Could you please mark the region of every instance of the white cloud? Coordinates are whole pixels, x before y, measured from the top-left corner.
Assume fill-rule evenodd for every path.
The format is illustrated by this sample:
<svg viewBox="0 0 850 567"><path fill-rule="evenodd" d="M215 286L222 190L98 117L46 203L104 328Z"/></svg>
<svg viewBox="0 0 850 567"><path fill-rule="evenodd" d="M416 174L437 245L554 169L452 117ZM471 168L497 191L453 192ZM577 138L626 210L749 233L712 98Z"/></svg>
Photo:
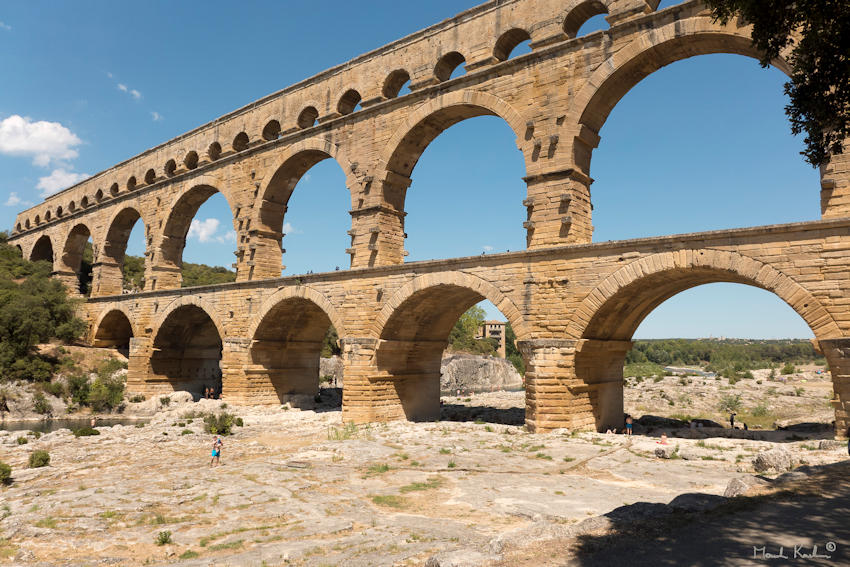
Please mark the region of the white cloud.
<svg viewBox="0 0 850 567"><path fill-rule="evenodd" d="M113 74L110 72L108 72L106 73L108 78L113 78Z"/></svg>
<svg viewBox="0 0 850 567"><path fill-rule="evenodd" d="M282 228L282 232L285 234L295 234L299 232L291 223L287 222L285 222Z"/></svg>
<svg viewBox="0 0 850 567"><path fill-rule="evenodd" d="M7 206L12 207L21 205L25 206L29 206L33 204L32 202L21 199L16 192L10 192L9 196L4 205Z"/></svg>
<svg viewBox="0 0 850 567"><path fill-rule="evenodd" d="M129 88L128 86L122 83L118 83L117 88L122 92L130 94L135 100L139 100L142 98L142 94L138 90ZM111 74L110 77L111 79Z"/></svg>
<svg viewBox="0 0 850 567"><path fill-rule="evenodd" d="M484 251L490 252L494 250L494 247L492 246L487 245L483 246L483 248Z"/></svg>
<svg viewBox="0 0 850 567"><path fill-rule="evenodd" d="M236 232L231 230L221 234L216 234L220 226L220 220L213 218L209 218L203 220L193 219L186 238L195 238L202 243L208 243L215 242L219 243L236 242Z"/></svg>
<svg viewBox="0 0 850 567"><path fill-rule="evenodd" d="M311 175L310 173L306 173L301 179L304 183L309 183L311 179Z"/></svg>
<svg viewBox="0 0 850 567"><path fill-rule="evenodd" d="M119 83L118 82L117 88L121 91L126 93L127 91L128 93L128 88L126 85Z"/></svg>
<svg viewBox="0 0 850 567"><path fill-rule="evenodd" d="M12 29L12 27L4 22L2 21L0 21L0 29L3 29L7 31L11 31Z"/></svg>
<svg viewBox="0 0 850 567"><path fill-rule="evenodd" d="M0 154L32 157L34 164L46 168L52 161L73 159L78 157L78 152L73 148L83 142L67 128L57 122L51 122L43 121L33 122L30 118L17 115L12 115L0 122Z"/></svg>
<svg viewBox="0 0 850 567"><path fill-rule="evenodd" d="M163 116L157 112L156 111L152 111L151 114L153 121L161 121L163 120Z"/></svg>
<svg viewBox="0 0 850 567"><path fill-rule="evenodd" d="M131 96L135 99L138 100L143 96L141 94L138 90L132 89L130 91Z"/></svg>
<svg viewBox="0 0 850 567"><path fill-rule="evenodd" d="M48 176L39 178L37 188L41 190L41 197L47 197L90 177L88 174L71 172L60 168L55 170Z"/></svg>

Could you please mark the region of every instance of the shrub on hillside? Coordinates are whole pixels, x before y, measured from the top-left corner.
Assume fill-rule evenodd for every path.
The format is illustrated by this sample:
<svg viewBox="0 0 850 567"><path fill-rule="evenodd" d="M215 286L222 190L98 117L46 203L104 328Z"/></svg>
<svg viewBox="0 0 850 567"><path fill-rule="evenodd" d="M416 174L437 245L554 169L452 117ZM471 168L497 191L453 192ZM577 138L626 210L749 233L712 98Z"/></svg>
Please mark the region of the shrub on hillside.
<svg viewBox="0 0 850 567"><path fill-rule="evenodd" d="M96 429L90 426L84 426L84 427L74 430L73 431L74 436L78 438L84 436L93 436L100 435L100 432Z"/></svg>
<svg viewBox="0 0 850 567"><path fill-rule="evenodd" d="M12 470L11 466L1 461L0 462L0 484L6 485L11 483L11 474Z"/></svg>
<svg viewBox="0 0 850 567"><path fill-rule="evenodd" d="M227 412L222 412L219 414L209 413L204 416L204 427L205 431L212 434L225 435L230 435L234 422L234 416Z"/></svg>
<svg viewBox="0 0 850 567"><path fill-rule="evenodd" d="M52 411L52 407L46 399L42 392L36 392L33 397L33 411L39 414L44 415L50 414Z"/></svg>
<svg viewBox="0 0 850 567"><path fill-rule="evenodd" d="M98 377L91 386L87 401L92 410L98 412L110 411L120 405L122 401L124 393L124 381L120 378L104 378Z"/></svg>
<svg viewBox="0 0 850 567"><path fill-rule="evenodd" d="M30 454L29 459L29 468L38 468L48 466L50 462L50 457L48 452L43 450L37 450Z"/></svg>

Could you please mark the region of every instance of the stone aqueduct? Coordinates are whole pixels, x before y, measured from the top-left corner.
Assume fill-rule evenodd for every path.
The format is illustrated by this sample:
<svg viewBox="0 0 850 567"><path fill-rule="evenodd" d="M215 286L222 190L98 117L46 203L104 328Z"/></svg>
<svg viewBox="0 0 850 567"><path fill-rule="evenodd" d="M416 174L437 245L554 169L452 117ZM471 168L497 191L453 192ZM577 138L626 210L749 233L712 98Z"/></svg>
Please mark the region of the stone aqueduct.
<svg viewBox="0 0 850 567"><path fill-rule="evenodd" d="M439 363L451 326L465 310L486 297L513 323L527 365L526 422L532 430L605 427L623 422L622 366L633 333L644 317L664 300L690 287L711 282L739 282L775 292L809 324L830 365L835 385L836 432L847 433L850 395L850 151L821 169L821 221L592 244L590 162L608 113L631 87L664 65L699 54L730 53L754 56L747 26L715 24L697 0L656 12L657 0L492 0L251 104L115 166L19 214L11 239L27 258L52 260L56 276L75 288L84 246L90 236L94 247L92 295L83 305L93 345L130 344L129 390L149 394L201 387L221 375L224 398L241 403L272 404L317 391L318 349L331 322L340 335L344 366L343 420L432 419L439 411ZM518 252L404 264L405 197L419 156L434 138L458 121L481 115L498 115L512 127L526 167L527 250ZM351 270L282 278L282 230L288 199L300 177L324 158L336 160L344 170L351 199ZM229 201L238 238L236 283L180 289L180 269L188 226L201 203L218 191ZM145 290L122 296L121 267L130 229L139 218L145 224ZM606 14L611 29L575 38L582 23L600 12ZM530 39L531 53L509 58L514 46ZM465 65L465 75L450 78L457 65ZM411 93L399 92L408 80Z"/></svg>

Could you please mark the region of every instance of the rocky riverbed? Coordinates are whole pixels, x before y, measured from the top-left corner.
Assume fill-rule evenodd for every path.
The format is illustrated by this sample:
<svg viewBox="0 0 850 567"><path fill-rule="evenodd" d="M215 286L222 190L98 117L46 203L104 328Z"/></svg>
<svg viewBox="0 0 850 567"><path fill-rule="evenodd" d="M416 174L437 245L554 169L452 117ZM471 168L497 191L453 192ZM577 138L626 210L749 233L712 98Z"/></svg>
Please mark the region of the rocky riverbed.
<svg viewBox="0 0 850 567"><path fill-rule="evenodd" d="M846 446L832 441L829 432L746 432L712 428L688 429L639 428L635 436L560 431L530 435L522 426L524 392L499 392L444 399L444 421L429 423L395 423L354 426L342 424L335 391L326 391L326 403L309 412L283 408L222 407L221 401L189 402L177 395L144 426L98 427L100 435L76 438L66 429L36 437L0 431L0 460L13 466L13 483L0 489L0 562L18 565L303 565L390 566L507 565L548 543L606 527L602 514L640 502L702 507L704 499L683 494L724 495L749 489L756 462L769 462L768 477L775 477L791 466L829 464L846 458ZM245 420L225 441L221 466L209 468L211 436L203 432L202 420L189 414L229 411ZM26 468L33 450L48 450L51 459L48 467ZM666 446L658 443L664 430L670 438ZM157 546L158 537L170 540Z"/></svg>

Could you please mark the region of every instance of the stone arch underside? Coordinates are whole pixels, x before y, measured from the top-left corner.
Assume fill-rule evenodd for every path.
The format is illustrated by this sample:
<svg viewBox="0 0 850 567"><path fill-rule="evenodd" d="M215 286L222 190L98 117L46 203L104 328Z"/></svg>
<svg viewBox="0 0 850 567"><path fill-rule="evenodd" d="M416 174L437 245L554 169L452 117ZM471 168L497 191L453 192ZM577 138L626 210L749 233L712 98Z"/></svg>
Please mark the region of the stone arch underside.
<svg viewBox="0 0 850 567"><path fill-rule="evenodd" d="M375 331L379 339L376 355L376 385L386 389L392 403L398 405L398 416L415 421L437 419L440 411L440 368L443 352L448 345L449 335L456 321L467 310L486 298L495 304L510 321L518 337L523 337L526 331L521 315L514 305L490 283L466 274L420 276L400 289L389 299L376 321Z"/></svg>
<svg viewBox="0 0 850 567"><path fill-rule="evenodd" d="M217 193L221 193L227 202L231 211L231 220L235 219L235 212L233 204L230 199L213 184L214 180L200 180L177 197L171 206L169 214L162 231L158 253L160 257L152 257L151 262L154 267L156 281L152 289L165 289L180 288L182 281L183 253L191 223L203 203Z"/></svg>
<svg viewBox="0 0 850 567"><path fill-rule="evenodd" d="M117 295L123 292L123 268L130 235L137 222L142 218L138 209L134 207L126 207L121 210L113 217L108 226L105 238L99 247L100 255L98 260L99 266L95 277L93 295L100 296ZM145 231L145 238L147 235L147 224L142 220ZM144 247L147 248L147 240Z"/></svg>
<svg viewBox="0 0 850 567"><path fill-rule="evenodd" d="M66 272L67 279L66 283L70 288L76 284L75 289L69 290L73 293L87 293L91 274L88 270L84 273L83 259L87 242L92 236L91 231L87 225L80 223L73 227L66 238L60 261L60 271ZM92 267L87 264L88 269Z"/></svg>
<svg viewBox="0 0 850 567"><path fill-rule="evenodd" d="M283 404L288 402L298 406L309 405L318 392L319 380L319 366L323 341L329 328L333 323L339 333L345 331L339 326L339 317L330 302L319 293L309 288L283 289L268 299L250 326L249 362L245 368L246 379L250 386L253 403Z"/></svg>
<svg viewBox="0 0 850 567"><path fill-rule="evenodd" d="M115 348L127 356L129 352L130 340L134 335L133 327L130 318L126 312L121 309L115 308L109 310L102 314L94 326L91 343L93 347L104 348Z"/></svg>
<svg viewBox="0 0 850 567"><path fill-rule="evenodd" d="M600 132L611 111L627 92L652 73L669 64L699 55L718 54L737 54L758 59L759 55L753 46L748 28L736 28L731 24L725 27L712 22L709 16L701 15L675 21L659 28L651 35L643 34L612 55L595 70L573 100L565 124L568 129L573 129L573 161L585 174L589 176L592 151L598 144ZM788 75L789 69L785 60L780 59L773 62L775 66Z"/></svg>
<svg viewBox="0 0 850 567"><path fill-rule="evenodd" d="M282 269L282 245L284 220L289 201L297 184L310 169L324 160L333 159L345 174L349 186L356 182L350 178L352 167L344 167L349 162L337 149L335 145L326 141L311 140L299 144L288 150L282 160L267 172L264 179L269 179L259 192L254 207L256 212L249 230L250 244L245 252L249 273L243 279L252 280L280 277Z"/></svg>
<svg viewBox="0 0 850 567"><path fill-rule="evenodd" d="M29 259L34 262L39 261L46 261L50 262L52 268L54 261L54 255L52 242L49 236L45 234L38 238L33 247L30 253Z"/></svg>
<svg viewBox="0 0 850 567"><path fill-rule="evenodd" d="M154 335L150 360L150 370L146 381L154 384L156 389L164 392L171 391L189 391L196 400L203 396L206 388L212 388L219 394L222 388L222 373L221 364L223 339L218 326L207 310L193 303L185 302L178 305L166 312Z"/></svg>
<svg viewBox="0 0 850 567"><path fill-rule="evenodd" d="M610 275L587 296L578 308L567 331L568 336L576 340L574 367L576 381L566 388L573 393L584 396L595 419L595 428L622 427L623 411L623 365L625 356L632 346L631 338L642 321L658 306L678 293L700 285L723 282L743 284L767 290L777 295L805 320L817 338L840 337L841 333L837 324L821 303L793 279L769 265L737 253L707 249L699 249L655 254L633 262Z"/></svg>

